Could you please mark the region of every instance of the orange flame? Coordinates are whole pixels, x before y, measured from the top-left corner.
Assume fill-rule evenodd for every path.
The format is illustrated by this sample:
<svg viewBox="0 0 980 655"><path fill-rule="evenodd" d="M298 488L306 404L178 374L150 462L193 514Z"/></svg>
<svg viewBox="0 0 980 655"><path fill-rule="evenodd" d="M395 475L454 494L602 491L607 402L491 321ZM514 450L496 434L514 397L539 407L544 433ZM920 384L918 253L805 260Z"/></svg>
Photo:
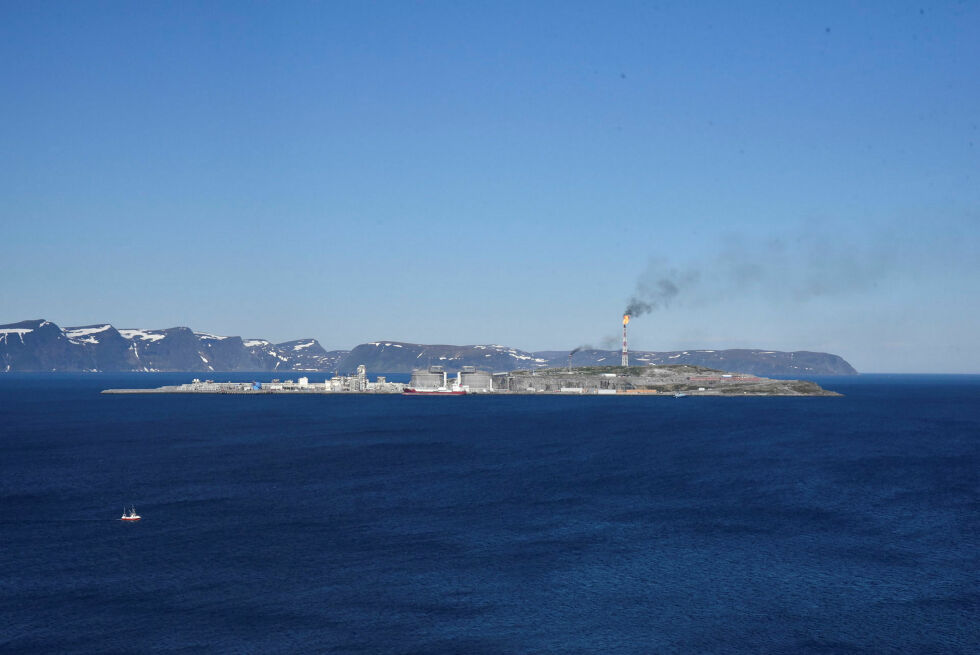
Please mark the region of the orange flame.
<svg viewBox="0 0 980 655"><path fill-rule="evenodd" d="M631 315L627 314L623 316L623 324L624 326L628 324L630 320L630 316Z"/></svg>

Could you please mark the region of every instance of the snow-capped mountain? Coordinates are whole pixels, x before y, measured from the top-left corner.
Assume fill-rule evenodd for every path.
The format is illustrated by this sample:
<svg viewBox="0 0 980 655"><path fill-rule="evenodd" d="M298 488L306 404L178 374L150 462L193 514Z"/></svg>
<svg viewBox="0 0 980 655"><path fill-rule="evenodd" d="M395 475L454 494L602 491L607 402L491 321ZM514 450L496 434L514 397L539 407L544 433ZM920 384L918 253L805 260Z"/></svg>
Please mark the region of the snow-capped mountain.
<svg viewBox="0 0 980 655"><path fill-rule="evenodd" d="M177 371L200 372L266 371L353 372L359 364L376 373L407 373L415 369L441 364L450 374L467 365L494 372L567 366L568 351L529 352L501 345L430 345L381 340L360 345L352 350L325 350L316 339L304 339L275 344L265 339L243 339L237 336L221 336L180 327L164 329L117 329L109 324L61 328L47 320L34 320L0 326L0 371ZM814 352L785 352L762 350L694 350L669 352L633 352L630 356L631 365L689 364L765 376L849 375L857 372L840 356ZM620 365L620 352L605 350L581 350L574 353L571 363L575 366Z"/></svg>
<svg viewBox="0 0 980 655"><path fill-rule="evenodd" d="M763 376L838 375L853 375L858 372L845 360L837 355L807 351L794 351L790 352L753 349L725 349L719 350L653 351L634 351L630 353L629 360L632 366L675 364L691 365ZM571 362L572 366L598 366L619 365L621 361L621 351L583 349L574 353ZM534 353L538 357L546 359L550 365L559 367L568 365L568 351L543 351Z"/></svg>
<svg viewBox="0 0 980 655"><path fill-rule="evenodd" d="M359 364L364 364L369 371L390 372L409 372L413 369L433 365L443 365L449 373L457 371L463 366L474 366L478 368L497 372L533 368L549 367L549 361L532 353L500 345L428 345L389 341L379 341L358 345L339 363L338 370L342 373L353 372Z"/></svg>
<svg viewBox="0 0 980 655"><path fill-rule="evenodd" d="M379 341L356 346L336 367L342 373L351 372L361 363L370 371L387 372L409 372L415 368L441 364L450 373L458 371L463 366L471 366L495 372L502 372L520 369L539 369L567 366L569 351L546 351L530 352L499 345L468 345L464 346L415 344L391 341ZM691 350L687 351L657 352L639 351L630 354L630 363L635 366L655 364L690 364L763 376L834 375L857 374L851 365L837 355L804 351L790 352L755 350ZM622 354L618 351L585 349L575 352L571 362L573 366L619 366Z"/></svg>
<svg viewBox="0 0 980 655"><path fill-rule="evenodd" d="M348 351L326 352L315 339L275 344L263 339L243 339L237 336L221 336L180 327L165 329L118 329L109 324L61 328L46 320L34 320L0 326L0 371L179 371L200 372L223 371L298 371L331 370Z"/></svg>
<svg viewBox="0 0 980 655"><path fill-rule="evenodd" d="M86 370L92 367L92 358L81 344L68 338L58 326L46 320L40 319L19 322L0 326L0 371L76 370Z"/></svg>
<svg viewBox="0 0 980 655"><path fill-rule="evenodd" d="M291 370L328 371L335 371L339 363L350 352L343 350L326 351L316 339L302 339L278 344L277 347L286 353L286 354L294 364Z"/></svg>

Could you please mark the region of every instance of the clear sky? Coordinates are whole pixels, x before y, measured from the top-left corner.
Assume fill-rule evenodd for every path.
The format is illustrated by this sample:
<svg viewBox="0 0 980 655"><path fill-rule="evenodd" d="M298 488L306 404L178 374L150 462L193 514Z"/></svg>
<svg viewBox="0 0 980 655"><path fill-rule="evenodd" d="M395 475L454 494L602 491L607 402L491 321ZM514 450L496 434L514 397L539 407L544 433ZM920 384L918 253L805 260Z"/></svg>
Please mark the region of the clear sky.
<svg viewBox="0 0 980 655"><path fill-rule="evenodd" d="M313 336L329 349L380 339L433 343L499 343L532 350L596 346L615 336L629 297L665 278L678 283L676 298L630 323L632 347L651 350L740 347L833 351L865 372L980 372L980 2L591 2L176 2L3 2L0 14L0 323L43 317L65 326L109 321L118 327L188 326L213 333L283 340Z"/></svg>

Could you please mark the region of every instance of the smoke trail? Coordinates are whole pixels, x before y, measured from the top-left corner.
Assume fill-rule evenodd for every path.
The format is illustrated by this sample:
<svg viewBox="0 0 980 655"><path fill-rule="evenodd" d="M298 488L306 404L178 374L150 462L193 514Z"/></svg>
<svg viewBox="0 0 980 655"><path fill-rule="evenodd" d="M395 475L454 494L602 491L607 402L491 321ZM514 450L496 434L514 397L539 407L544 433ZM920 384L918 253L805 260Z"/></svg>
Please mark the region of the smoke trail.
<svg viewBox="0 0 980 655"><path fill-rule="evenodd" d="M569 354L569 358L575 354L580 351L585 350L593 350L592 345L581 345L574 348Z"/></svg>
<svg viewBox="0 0 980 655"><path fill-rule="evenodd" d="M823 297L840 295L868 290L902 269L902 259L885 232L877 235L874 241L862 245L849 240L842 234L832 235L812 229L800 229L762 239L751 240L736 234L723 239L714 253L706 252L687 267L669 267L663 259L652 259L640 277L624 313L635 317L682 303L704 305L754 294L772 302L800 303Z"/></svg>
<svg viewBox="0 0 980 655"><path fill-rule="evenodd" d="M873 241L861 244L849 239L843 234L832 235L811 229L777 235L760 242L747 242L743 237L731 236L723 244L710 269L709 281L700 292L704 300L714 300L721 296L739 296L754 292L768 300L786 302L806 302L818 297L835 296L868 290L902 269L903 258L893 246L887 232L878 233Z"/></svg>
<svg viewBox="0 0 980 655"><path fill-rule="evenodd" d="M629 300L623 314L635 317L669 306L682 291L695 285L700 278L700 273L696 271L682 271L671 269L663 273L651 275L655 267L653 261L646 274L638 281L636 290Z"/></svg>

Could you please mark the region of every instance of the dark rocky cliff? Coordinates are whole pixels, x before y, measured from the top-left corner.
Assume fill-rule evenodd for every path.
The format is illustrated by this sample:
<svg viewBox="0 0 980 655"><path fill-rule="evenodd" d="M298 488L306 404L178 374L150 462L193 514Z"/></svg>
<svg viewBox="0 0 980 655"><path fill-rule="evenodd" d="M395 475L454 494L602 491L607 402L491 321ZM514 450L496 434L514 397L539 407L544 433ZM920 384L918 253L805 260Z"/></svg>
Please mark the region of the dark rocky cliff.
<svg viewBox="0 0 980 655"><path fill-rule="evenodd" d="M133 329L119 329L107 324L61 328L51 322L39 319L0 326L0 372L31 371L183 371L204 373L222 371L308 371L333 370L338 362L348 351L326 351L314 338L277 344L261 339L244 340L237 336L220 336L196 332L184 326L159 330Z"/></svg>

